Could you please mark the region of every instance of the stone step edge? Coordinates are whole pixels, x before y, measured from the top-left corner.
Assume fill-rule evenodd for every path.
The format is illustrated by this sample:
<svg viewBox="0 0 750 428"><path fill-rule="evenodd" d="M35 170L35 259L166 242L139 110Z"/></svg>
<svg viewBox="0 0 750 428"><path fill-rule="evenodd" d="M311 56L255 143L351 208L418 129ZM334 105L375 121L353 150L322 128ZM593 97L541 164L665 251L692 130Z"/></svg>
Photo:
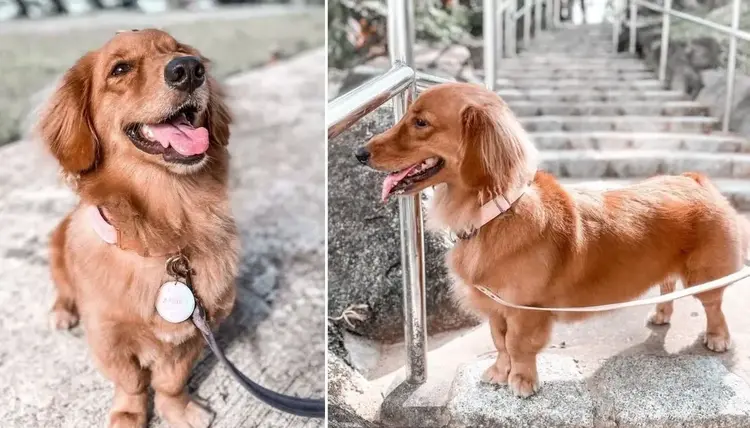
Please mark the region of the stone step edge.
<svg viewBox="0 0 750 428"><path fill-rule="evenodd" d="M711 134L689 133L629 132L621 132L601 131L579 132L551 131L549 132L529 132L528 134L533 138L565 138L566 140L581 139L624 139L629 140L646 139L683 140L681 141L690 140L706 141L750 143L750 140L740 136L731 134Z"/></svg>
<svg viewBox="0 0 750 428"><path fill-rule="evenodd" d="M449 392L445 418L450 424L442 425L463 428L482 426L536 426L567 428L589 426L665 427L688 426L750 427L750 385L714 356L673 354L668 357L636 355L616 355L607 359L608 364L593 374L584 374L577 359L571 356L542 352L537 359L541 388L537 395L528 399L516 398L506 386L490 385L481 381L482 374L494 361L494 355L484 356L459 366ZM686 386L697 389L706 378L722 379L712 394L717 395L726 394L734 399L730 407L724 400L707 403L700 390L695 394L685 397L693 405L685 406L678 400L682 395L679 390L670 397L668 378L675 373L683 374L693 381ZM665 371L664 377L641 393L631 395L618 393L617 388L622 388L629 393L648 383L643 379L660 372Z"/></svg>
<svg viewBox="0 0 750 428"><path fill-rule="evenodd" d="M611 121L612 122L628 122L633 121L642 122L646 121L671 122L704 123L709 124L720 123L719 119L713 117L699 116L638 116L632 115L600 116L577 115L567 116L544 115L538 116L527 116L517 118L524 123L555 122L565 123L566 122L593 122L598 123Z"/></svg>
<svg viewBox="0 0 750 428"><path fill-rule="evenodd" d="M636 93L640 95L651 96L657 96L662 95L667 96L678 96L682 97L686 96L682 91L672 90L663 90L655 91L651 90L639 91L607 90L601 90L591 89L584 91L566 89L564 90L540 89L520 90L500 89L495 92L499 95L527 95L525 94L534 95L538 94L547 95L599 95L603 94L622 95Z"/></svg>
<svg viewBox="0 0 750 428"><path fill-rule="evenodd" d="M594 78L584 79L586 78L562 78L552 79L529 77L508 78L504 77L497 78L497 84L513 84L517 85L522 84L553 84L570 86L583 85L626 84L637 86L660 85L662 84L657 78L637 79L616 79Z"/></svg>
<svg viewBox="0 0 750 428"><path fill-rule="evenodd" d="M576 107L580 108L585 107L636 107L641 106L667 108L709 108L696 100L658 100L654 102L650 101L631 100L627 100L623 102L605 101L587 101L577 102L555 101L549 101L542 104L538 102L527 100L512 100L508 102L512 107L516 106L521 107Z"/></svg>
<svg viewBox="0 0 750 428"><path fill-rule="evenodd" d="M647 159L672 158L713 159L718 160L735 159L750 163L750 153L715 153L683 151L643 149L635 150L610 150L602 151L594 149L575 149L571 150L546 150L540 151L540 156L542 160L588 160L592 161L607 160L617 160L621 159L634 160L643 158Z"/></svg>

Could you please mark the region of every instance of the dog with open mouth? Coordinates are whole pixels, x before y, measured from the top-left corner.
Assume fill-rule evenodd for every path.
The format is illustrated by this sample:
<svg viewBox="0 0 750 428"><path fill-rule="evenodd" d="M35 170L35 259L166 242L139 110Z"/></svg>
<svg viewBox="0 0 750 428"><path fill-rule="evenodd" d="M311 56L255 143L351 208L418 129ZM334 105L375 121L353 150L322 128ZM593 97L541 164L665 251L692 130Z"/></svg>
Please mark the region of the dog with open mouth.
<svg viewBox="0 0 750 428"><path fill-rule="evenodd" d="M212 413L191 399L185 389L192 367L204 347L203 339L189 317L196 300L206 309L208 321L214 328L227 317L234 305L239 248L238 232L229 207L228 186L230 115L219 86L207 70L208 62L197 50L158 30L120 32L102 47L83 56L65 74L40 121L37 131L81 201L61 222L51 235L51 272L57 293L51 312L52 327L65 330L82 321L97 368L116 385L108 426L126 428L147 426L147 387L153 387L156 413L173 428L206 428L213 419ZM186 289L166 266L168 258L187 258L192 274L192 296L170 291Z"/></svg>
<svg viewBox="0 0 750 428"><path fill-rule="evenodd" d="M741 270L748 242L747 224L708 179L697 173L656 177L620 189L604 191L565 188L551 175L537 170L537 152L526 132L500 96L478 85L459 83L434 86L418 97L401 120L389 130L374 137L354 153L360 163L389 173L383 182L382 198L385 202L391 195L414 194L433 185L435 189L427 222L435 229L452 231L458 238L446 260L457 280L453 290L459 301L487 317L498 358L482 375L485 382L508 385L515 395L527 398L538 391L537 356L549 341L553 323L576 321L591 314L583 313L531 311L502 306L476 288L481 285L503 299L518 305L542 307L580 307L622 302L635 299L659 283L663 294L672 291L678 278L687 287L707 282ZM730 335L722 309L723 288L696 295L704 307L706 316L705 344L711 351L725 352L730 344ZM648 320L655 324L668 324L673 310L672 303L661 303Z"/></svg>

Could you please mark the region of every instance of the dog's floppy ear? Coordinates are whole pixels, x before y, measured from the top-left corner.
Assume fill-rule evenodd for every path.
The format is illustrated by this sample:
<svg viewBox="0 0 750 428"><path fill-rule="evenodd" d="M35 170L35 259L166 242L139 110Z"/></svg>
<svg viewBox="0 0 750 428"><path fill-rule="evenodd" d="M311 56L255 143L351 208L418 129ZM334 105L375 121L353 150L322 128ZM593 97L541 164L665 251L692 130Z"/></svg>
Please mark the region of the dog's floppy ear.
<svg viewBox="0 0 750 428"><path fill-rule="evenodd" d="M464 184L485 194L489 193L493 197L527 180L527 168L535 151L521 125L504 105L468 105L461 110L462 133L462 158L460 168L460 174Z"/></svg>
<svg viewBox="0 0 750 428"><path fill-rule="evenodd" d="M231 113L225 102L225 98L224 91L215 79L209 77L208 81L210 93L208 103L206 125L209 132L210 140L212 144L217 144L221 146L225 146L229 143L230 131L229 127L232 121Z"/></svg>
<svg viewBox="0 0 750 428"><path fill-rule="evenodd" d="M90 53L83 57L70 69L64 75L60 85L52 97L47 108L43 114L38 126L38 132L50 151L56 158L67 173L78 174L92 169L97 159L98 141L92 122L90 111L91 80L94 56Z"/></svg>

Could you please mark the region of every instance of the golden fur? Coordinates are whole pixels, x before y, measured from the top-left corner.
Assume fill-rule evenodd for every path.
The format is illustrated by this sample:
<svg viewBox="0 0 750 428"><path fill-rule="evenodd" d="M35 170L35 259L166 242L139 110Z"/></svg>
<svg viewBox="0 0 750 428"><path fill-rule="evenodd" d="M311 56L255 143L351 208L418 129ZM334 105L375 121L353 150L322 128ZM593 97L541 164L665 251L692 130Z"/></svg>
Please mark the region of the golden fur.
<svg viewBox="0 0 750 428"><path fill-rule="evenodd" d="M214 327L227 316L234 305L239 245L236 227L229 208L227 178L230 116L217 83L210 78L192 94L200 107L195 120L209 130L209 148L204 161L196 165L178 165L138 150L122 131L128 122L156 123L169 111L182 103L188 94L168 88L164 78L165 63L178 56L193 55L206 62L194 48L179 43L166 33L156 30L120 33L101 48L85 55L66 73L41 120L39 130L42 139L59 162L64 175L72 182L81 202L58 226L51 238L51 270L57 293L50 320L55 328L70 328L82 320L92 353L101 372L115 384L115 396L108 424L112 427L143 427L147 423L147 386L155 390L155 410L171 427L200 428L209 426L212 415L187 397L186 385L192 366L204 347L201 335L189 320L175 325L163 320L155 311L157 291L166 280L165 261L168 255L183 251L194 270L194 290ZM93 230L83 208L98 205L119 233L118 246L105 243ZM125 60L135 64L132 71L114 79L109 72L115 62Z"/></svg>
<svg viewBox="0 0 750 428"><path fill-rule="evenodd" d="M553 322L578 320L587 315L516 310L499 305L474 288L474 284L487 286L500 296L516 304L549 307L589 306L633 300L656 284L662 284L662 293L671 291L677 278L688 287L736 272L742 267L746 242L743 224L736 212L707 179L698 174L656 177L622 189L603 192L565 189L550 174L536 172L530 190L505 213L489 222L471 239L458 241L446 259L458 281L455 288L460 300L488 317L498 357L484 375L484 381L509 385L514 394L527 397L538 391L536 356L548 342ZM480 206L497 195L524 184L536 166L536 151L527 135L502 99L482 87L466 84L444 84L428 90L415 101L399 124L368 141L369 165L382 171L398 171L432 156L444 159L444 167L433 176L407 189L409 194L436 185L430 217L432 227L462 231L477 214ZM697 296L705 308L707 319L705 341L707 348L719 352L727 350L731 340L721 307L723 288ZM656 323L668 323L673 304L660 304L650 320Z"/></svg>

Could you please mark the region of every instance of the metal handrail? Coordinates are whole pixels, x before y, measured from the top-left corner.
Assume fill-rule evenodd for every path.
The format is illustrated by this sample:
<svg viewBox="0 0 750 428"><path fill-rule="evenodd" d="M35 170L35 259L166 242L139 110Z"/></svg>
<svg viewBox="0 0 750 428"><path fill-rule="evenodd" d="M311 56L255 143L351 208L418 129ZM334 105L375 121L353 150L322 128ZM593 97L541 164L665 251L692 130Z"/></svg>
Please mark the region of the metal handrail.
<svg viewBox="0 0 750 428"><path fill-rule="evenodd" d="M334 138L350 127L366 115L373 111L407 89L414 82L415 73L412 68L402 63L396 63L392 68L382 75L375 78L337 98L330 102L327 107L326 118L328 133L328 139Z"/></svg>
<svg viewBox="0 0 750 428"><path fill-rule="evenodd" d="M741 0L733 0L732 11L732 23L731 27L723 25L692 15L672 9L672 0L665 0L663 6L644 0L630 0L630 20L628 24L629 30L629 52L634 55L636 51L638 7L640 6L662 13L662 36L658 74L659 80L665 83L666 77L669 47L669 37L671 21L671 16L709 28L729 36L730 42L727 60L727 74L725 107L722 119L722 130L728 133L733 106L737 56L737 40L750 41L750 33L739 29ZM619 31L622 23L620 16L625 11L620 8L616 12L613 22L614 27L613 36L616 53L619 43Z"/></svg>
<svg viewBox="0 0 750 428"><path fill-rule="evenodd" d="M392 66L390 70L328 103L326 118L329 139L336 137L365 116L387 102L393 99L395 123L402 118L413 98L426 88L452 80L414 71L412 51L414 39L413 12L412 0L388 0L388 47ZM423 224L420 195L399 196L399 216L400 220L405 334L407 355L406 360L406 382L413 384L425 383L427 377L424 249ZM501 43L497 43L499 34L497 27L498 22L503 23L506 32L504 57L515 56L516 24L510 10L516 11L517 0L505 0L500 6L497 0L484 0L485 32L483 36L485 44L485 77L488 88L494 90L496 83L496 52L502 56ZM534 0L539 7L546 1L549 9L557 14L553 22L559 23L559 0Z"/></svg>

